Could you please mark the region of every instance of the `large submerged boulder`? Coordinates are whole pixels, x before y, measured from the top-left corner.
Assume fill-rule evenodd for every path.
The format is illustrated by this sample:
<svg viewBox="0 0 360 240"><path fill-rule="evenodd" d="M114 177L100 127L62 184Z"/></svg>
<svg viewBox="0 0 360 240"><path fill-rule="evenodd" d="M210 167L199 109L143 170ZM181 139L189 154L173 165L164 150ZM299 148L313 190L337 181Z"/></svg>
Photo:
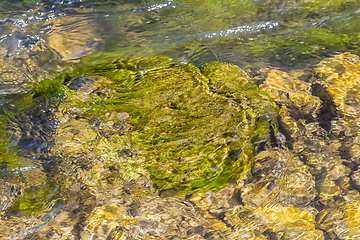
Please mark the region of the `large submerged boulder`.
<svg viewBox="0 0 360 240"><path fill-rule="evenodd" d="M166 58L153 58L149 59L138 58L114 60L100 65L83 67L68 73L67 79L76 80L67 84L77 92L59 106L58 119L60 123L54 139L53 155L65 154L72 155L77 162L86 151L94 158L102 156L108 159L112 155L110 162L117 163L126 155L127 159L118 169L127 176L128 172L140 170L142 176L150 173L153 183L160 189L172 189L172 194L181 195L191 192L201 192L221 189L228 181L236 181L247 173L252 165L257 144L265 145L270 142L270 135L277 131L276 124L277 107L267 94L259 90L257 86L251 82L243 71L234 65L215 63L207 64L199 68L189 64L172 63ZM81 178L89 179L85 172ZM94 163L92 160L85 168ZM94 173L94 169L87 171ZM98 167L102 165L100 160Z"/></svg>

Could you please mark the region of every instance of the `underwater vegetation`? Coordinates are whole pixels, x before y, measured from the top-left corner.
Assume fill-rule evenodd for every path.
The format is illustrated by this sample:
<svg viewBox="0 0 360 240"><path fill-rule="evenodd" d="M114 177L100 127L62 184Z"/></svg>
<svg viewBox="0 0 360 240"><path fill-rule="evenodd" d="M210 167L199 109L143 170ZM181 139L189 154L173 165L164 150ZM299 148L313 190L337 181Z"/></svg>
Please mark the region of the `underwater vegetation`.
<svg viewBox="0 0 360 240"><path fill-rule="evenodd" d="M92 84L96 84L96 89L88 93L86 99L74 100L87 92L79 91L71 94L67 101L71 101L72 125L97 118L103 122L115 126L121 122L122 126L110 133L100 134L102 139L119 152L130 151L132 156L136 157L140 167L145 168L150 174L154 184L160 189L173 189L183 195L192 192L216 191L230 181L236 182L240 177L248 173L253 163L256 146L270 144L270 135L277 132L276 122L277 108L274 102L252 82L242 70L232 64L209 63L199 68L190 64L170 63L168 58L134 58L113 60L98 65L81 67L58 77L66 81L75 81L80 78L84 84L91 79ZM34 96L44 93L44 89L54 91L44 81L34 88ZM57 117L61 123L65 116L60 110ZM65 105L60 104L57 108L62 109ZM108 78L105 82L100 76ZM86 148L84 141L82 148ZM122 119L118 116L127 116ZM124 145L129 147L121 149Z"/></svg>

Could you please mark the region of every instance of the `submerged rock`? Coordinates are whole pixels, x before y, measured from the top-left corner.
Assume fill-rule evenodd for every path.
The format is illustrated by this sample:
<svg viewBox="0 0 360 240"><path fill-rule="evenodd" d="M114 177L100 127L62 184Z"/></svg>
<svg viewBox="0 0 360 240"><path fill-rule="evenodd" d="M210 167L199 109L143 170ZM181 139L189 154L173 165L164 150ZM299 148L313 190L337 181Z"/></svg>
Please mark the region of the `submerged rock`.
<svg viewBox="0 0 360 240"><path fill-rule="evenodd" d="M266 78L265 83L260 86L262 90L270 94L277 102L279 104L286 107L290 113L294 114L297 118L309 115L315 117L321 105L321 101L318 97L311 95L311 84L300 80L284 72L276 70L271 70Z"/></svg>
<svg viewBox="0 0 360 240"><path fill-rule="evenodd" d="M327 93L331 96L333 101L340 116L343 116L349 118L357 118L360 114L359 104L360 82L360 63L358 55L347 53L337 55L332 58L329 58L319 63L314 71L315 78L313 78L313 82L319 84L324 87Z"/></svg>
<svg viewBox="0 0 360 240"><path fill-rule="evenodd" d="M276 155L277 149L272 149L269 154L261 153L257 157L260 161L255 163L252 172L255 173L252 180L242 188L242 197L244 202L256 210L250 213L256 212L261 206L273 206L280 202L282 206L302 206L316 216L312 230L308 229L304 231L297 227L292 227L291 234L287 228L280 230L272 230L285 239L291 239L297 236L295 232L304 233L310 239L335 238L344 239L357 237L358 230L354 226L357 212L354 210L358 203L358 186L357 175L359 166L358 141L359 128L358 124L359 114L358 103L359 69L358 56L348 53L344 53L324 60L315 67L313 76L307 82L301 81L293 75L276 70L271 70L260 88L269 93L280 106L279 117L280 132L284 133L287 139L286 144L290 150L282 150L281 157L274 157L278 160L271 160L270 155ZM290 181L286 183L282 181L281 176ZM275 215L281 216L281 211Z"/></svg>
<svg viewBox="0 0 360 240"><path fill-rule="evenodd" d="M126 60L121 59L102 64L75 70L72 74L82 74L83 83L93 81L59 106L58 118L60 123L54 138L55 145L51 152L58 156L64 154L78 162L82 155L92 156L94 159L107 158L94 165L97 160L83 160L87 163L80 171L96 172L100 179L104 173L99 173L104 162L113 168L122 164L123 152L128 152L127 160L134 163L135 168L128 162L118 168L126 175L134 169L145 175L150 174L154 184L160 189L173 189L175 195L184 195L190 192L201 192L220 189L229 181L235 181L248 173L253 163L256 145L269 143L271 131L276 131L276 121L277 107L270 99L267 94L259 90L238 67L229 64L211 63L198 68L191 65L183 65L179 63L156 65L169 59L152 59L148 60L139 58ZM83 179L88 180L95 177L81 174ZM91 165L99 166L98 170L91 170Z"/></svg>
<svg viewBox="0 0 360 240"><path fill-rule="evenodd" d="M331 238L348 239L358 239L360 236L360 224L359 197L355 200L344 203L336 203L327 209L325 209L319 213L318 218L318 227L323 230L328 231Z"/></svg>

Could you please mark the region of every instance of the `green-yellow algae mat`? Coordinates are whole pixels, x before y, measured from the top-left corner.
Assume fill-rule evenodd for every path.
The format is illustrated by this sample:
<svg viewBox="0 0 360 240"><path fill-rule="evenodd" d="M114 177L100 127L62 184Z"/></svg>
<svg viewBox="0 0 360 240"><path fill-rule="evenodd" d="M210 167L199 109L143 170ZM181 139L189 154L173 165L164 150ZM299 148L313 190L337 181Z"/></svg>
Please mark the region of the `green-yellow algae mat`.
<svg viewBox="0 0 360 240"><path fill-rule="evenodd" d="M128 123L131 127L125 133L137 157L143 159L145 167L150 174L155 185L160 189L176 189L177 195L183 196L187 193L221 189L229 181L235 181L248 173L253 163L256 147L260 143L269 143L271 131L277 132L276 119L278 109L276 105L265 92L260 91L256 85L250 81L244 72L236 66L217 62L206 64L198 68L190 64L171 63L169 58L155 57L157 58L137 58L113 60L97 65L80 67L62 77L62 81L67 79L85 78L89 76L104 76L110 79L111 83L100 86L98 92L107 92L106 97L96 96L81 105L87 106L86 115L107 115L104 113L125 112L129 115Z"/></svg>

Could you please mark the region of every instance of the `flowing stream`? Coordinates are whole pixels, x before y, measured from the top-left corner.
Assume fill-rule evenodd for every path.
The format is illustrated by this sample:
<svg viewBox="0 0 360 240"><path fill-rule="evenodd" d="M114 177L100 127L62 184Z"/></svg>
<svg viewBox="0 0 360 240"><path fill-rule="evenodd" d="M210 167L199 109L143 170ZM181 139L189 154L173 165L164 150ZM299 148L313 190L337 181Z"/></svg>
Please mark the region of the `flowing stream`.
<svg viewBox="0 0 360 240"><path fill-rule="evenodd" d="M124 0L23 0L0 0L0 239L360 239L360 150L359 128L360 28L360 2L356 0L207 0L130 1ZM149 58L157 56L171 57L171 62L199 67L214 61L236 65L263 91L273 98L279 109L279 132L268 137L271 143L266 148L260 144L256 149L254 164L247 177L229 182L219 191L196 191L185 196L177 196L177 189L158 189L145 170L139 170L131 153L124 149L115 151L112 144L102 140L120 128L127 129L127 114L116 116L122 126L109 125L110 119L84 119L69 101L59 106L50 102L60 100L52 96L33 103L29 94L35 84L80 66L100 63L119 58ZM77 100L85 102L95 90L107 96L106 80L95 78L84 79L80 77L63 83L78 95ZM121 161L126 158L130 167L125 171L111 166L103 167L110 161Z"/></svg>

